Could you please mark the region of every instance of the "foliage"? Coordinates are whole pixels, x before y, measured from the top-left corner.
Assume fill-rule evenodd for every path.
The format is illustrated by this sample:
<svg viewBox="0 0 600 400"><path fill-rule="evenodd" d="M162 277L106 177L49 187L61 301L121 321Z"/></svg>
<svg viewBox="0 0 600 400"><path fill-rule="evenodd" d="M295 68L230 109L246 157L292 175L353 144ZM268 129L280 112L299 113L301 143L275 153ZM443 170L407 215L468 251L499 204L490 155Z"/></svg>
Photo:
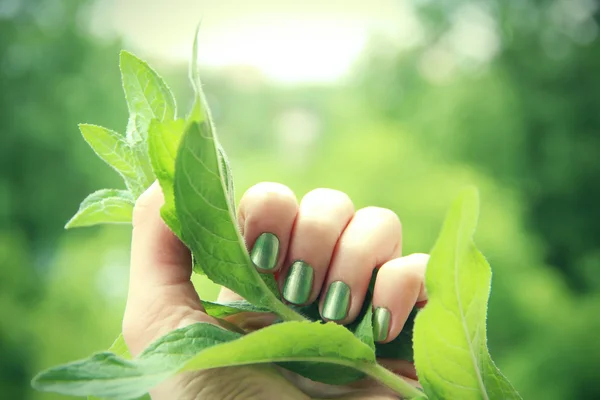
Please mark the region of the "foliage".
<svg viewBox="0 0 600 400"><path fill-rule="evenodd" d="M224 150L219 144L200 89L195 50L190 73L196 92L194 105L184 123L177 123L175 114L164 110L174 110L173 97L165 83L147 64L128 53L121 54L122 78L134 133L122 138L102 128L93 128L115 145L104 146L105 140L89 140L83 128L84 136L101 157L120 173L128 187L128 191L105 190L94 193L85 200L72 221L86 220L89 224L123 222L123 216L131 213L131 202L152 179L141 171L133 182L145 182L142 186L130 185L132 165L151 164L162 178L159 184L175 199L166 202L162 212L165 219L190 249L196 262L209 279L240 294L261 311L266 309L277 314L284 321L243 336L202 322L173 331L154 342L134 361L110 352L98 353L84 360L52 368L38 375L33 382L35 388L67 394L119 398L137 398L157 384L178 372L227 366L277 362L314 380L343 385L363 376L352 370L372 376L406 398L422 398L423 393L377 364L369 302L354 331L333 323L309 322L300 314L283 304L264 280L267 275L260 275L251 263L235 221L231 174ZM475 190L467 190L458 198L448 214L444 227L432 254L431 267L427 273L427 288L430 293L430 303L415 321L415 358L418 374L423 377L425 394L430 398L449 399L471 395L475 398L496 399L521 398L494 366L487 350L485 325L491 273L487 264L471 241L478 215L478 196ZM441 323L454 336L431 340L439 330L432 326ZM449 362L458 364L471 375L466 379L445 366ZM335 364L335 369L310 368L316 363ZM125 214L119 213L117 198L130 199L122 204ZM238 311L249 311L248 304L239 304ZM150 143L164 143L163 147L147 144L150 136ZM235 310L238 304L230 303L226 307ZM215 307L221 315L222 307Z"/></svg>

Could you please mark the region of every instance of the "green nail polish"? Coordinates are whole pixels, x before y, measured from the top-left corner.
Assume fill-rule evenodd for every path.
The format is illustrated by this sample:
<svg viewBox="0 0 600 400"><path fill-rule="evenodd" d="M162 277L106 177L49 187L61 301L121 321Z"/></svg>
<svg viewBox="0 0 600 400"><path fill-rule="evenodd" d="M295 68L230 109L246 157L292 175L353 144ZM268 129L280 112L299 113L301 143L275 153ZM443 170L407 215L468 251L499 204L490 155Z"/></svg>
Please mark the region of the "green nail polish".
<svg viewBox="0 0 600 400"><path fill-rule="evenodd" d="M327 291L322 311L322 316L327 319L335 321L344 319L347 315L350 298L350 288L343 282L338 281L331 283Z"/></svg>
<svg viewBox="0 0 600 400"><path fill-rule="evenodd" d="M265 270L271 270L275 268L277 263L279 252L279 240L273 233L263 233L257 239L252 249L250 256L252 261L256 267Z"/></svg>
<svg viewBox="0 0 600 400"><path fill-rule="evenodd" d="M303 304L307 301L311 293L314 275L313 268L308 263L299 260L294 262L291 266L285 281L282 295L284 299L291 303L298 305Z"/></svg>
<svg viewBox="0 0 600 400"><path fill-rule="evenodd" d="M389 310L383 307L376 307L374 314L373 321L374 341L383 341L387 339L390 321L391 315Z"/></svg>

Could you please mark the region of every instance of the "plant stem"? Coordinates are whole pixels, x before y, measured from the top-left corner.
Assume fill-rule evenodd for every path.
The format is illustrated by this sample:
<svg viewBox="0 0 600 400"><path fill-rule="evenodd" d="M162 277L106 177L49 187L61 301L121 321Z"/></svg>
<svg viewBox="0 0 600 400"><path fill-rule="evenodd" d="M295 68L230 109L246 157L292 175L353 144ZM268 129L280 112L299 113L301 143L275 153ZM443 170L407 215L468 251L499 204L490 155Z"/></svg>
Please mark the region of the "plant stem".
<svg viewBox="0 0 600 400"><path fill-rule="evenodd" d="M402 398L410 399L418 397L425 397L424 393L400 377L379 364L375 363L376 364L366 364L361 370L375 379L382 383L402 396Z"/></svg>

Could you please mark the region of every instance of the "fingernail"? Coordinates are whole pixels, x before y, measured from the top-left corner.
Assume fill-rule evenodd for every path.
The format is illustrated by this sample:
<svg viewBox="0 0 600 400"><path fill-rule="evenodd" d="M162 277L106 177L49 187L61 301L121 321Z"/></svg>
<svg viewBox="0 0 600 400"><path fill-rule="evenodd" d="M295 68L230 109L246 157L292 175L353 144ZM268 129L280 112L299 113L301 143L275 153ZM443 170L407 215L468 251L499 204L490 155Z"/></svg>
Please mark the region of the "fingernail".
<svg viewBox="0 0 600 400"><path fill-rule="evenodd" d="M309 298L312 288L314 273L313 268L306 262L298 260L293 263L290 268L284 284L283 293L283 298L289 302L297 305L304 304Z"/></svg>
<svg viewBox="0 0 600 400"><path fill-rule="evenodd" d="M322 312L322 316L327 319L335 321L344 319L347 315L350 297L350 288L343 281L336 281L331 283L327 291Z"/></svg>
<svg viewBox="0 0 600 400"><path fill-rule="evenodd" d="M250 256L252 261L256 267L265 270L271 270L276 267L279 253L279 241L276 235L269 233L263 233L257 239L252 249Z"/></svg>
<svg viewBox="0 0 600 400"><path fill-rule="evenodd" d="M391 315L389 310L383 307L376 307L374 314L373 322L374 340L377 341L384 341L387 339Z"/></svg>

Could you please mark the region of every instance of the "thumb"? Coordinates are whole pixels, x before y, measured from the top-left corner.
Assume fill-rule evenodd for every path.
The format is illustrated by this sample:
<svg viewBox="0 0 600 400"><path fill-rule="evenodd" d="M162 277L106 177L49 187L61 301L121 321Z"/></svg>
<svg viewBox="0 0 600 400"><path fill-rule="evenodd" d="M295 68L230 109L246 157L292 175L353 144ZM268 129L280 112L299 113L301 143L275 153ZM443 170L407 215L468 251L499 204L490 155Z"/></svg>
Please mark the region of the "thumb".
<svg viewBox="0 0 600 400"><path fill-rule="evenodd" d="M134 208L129 287L127 303L123 323L123 335L131 354L135 356L154 340L174 329L197 322L217 322L204 313L200 300L191 282L192 265L190 252L185 246L169 229L160 216L160 209L165 200L159 185L156 181L139 197Z"/></svg>

